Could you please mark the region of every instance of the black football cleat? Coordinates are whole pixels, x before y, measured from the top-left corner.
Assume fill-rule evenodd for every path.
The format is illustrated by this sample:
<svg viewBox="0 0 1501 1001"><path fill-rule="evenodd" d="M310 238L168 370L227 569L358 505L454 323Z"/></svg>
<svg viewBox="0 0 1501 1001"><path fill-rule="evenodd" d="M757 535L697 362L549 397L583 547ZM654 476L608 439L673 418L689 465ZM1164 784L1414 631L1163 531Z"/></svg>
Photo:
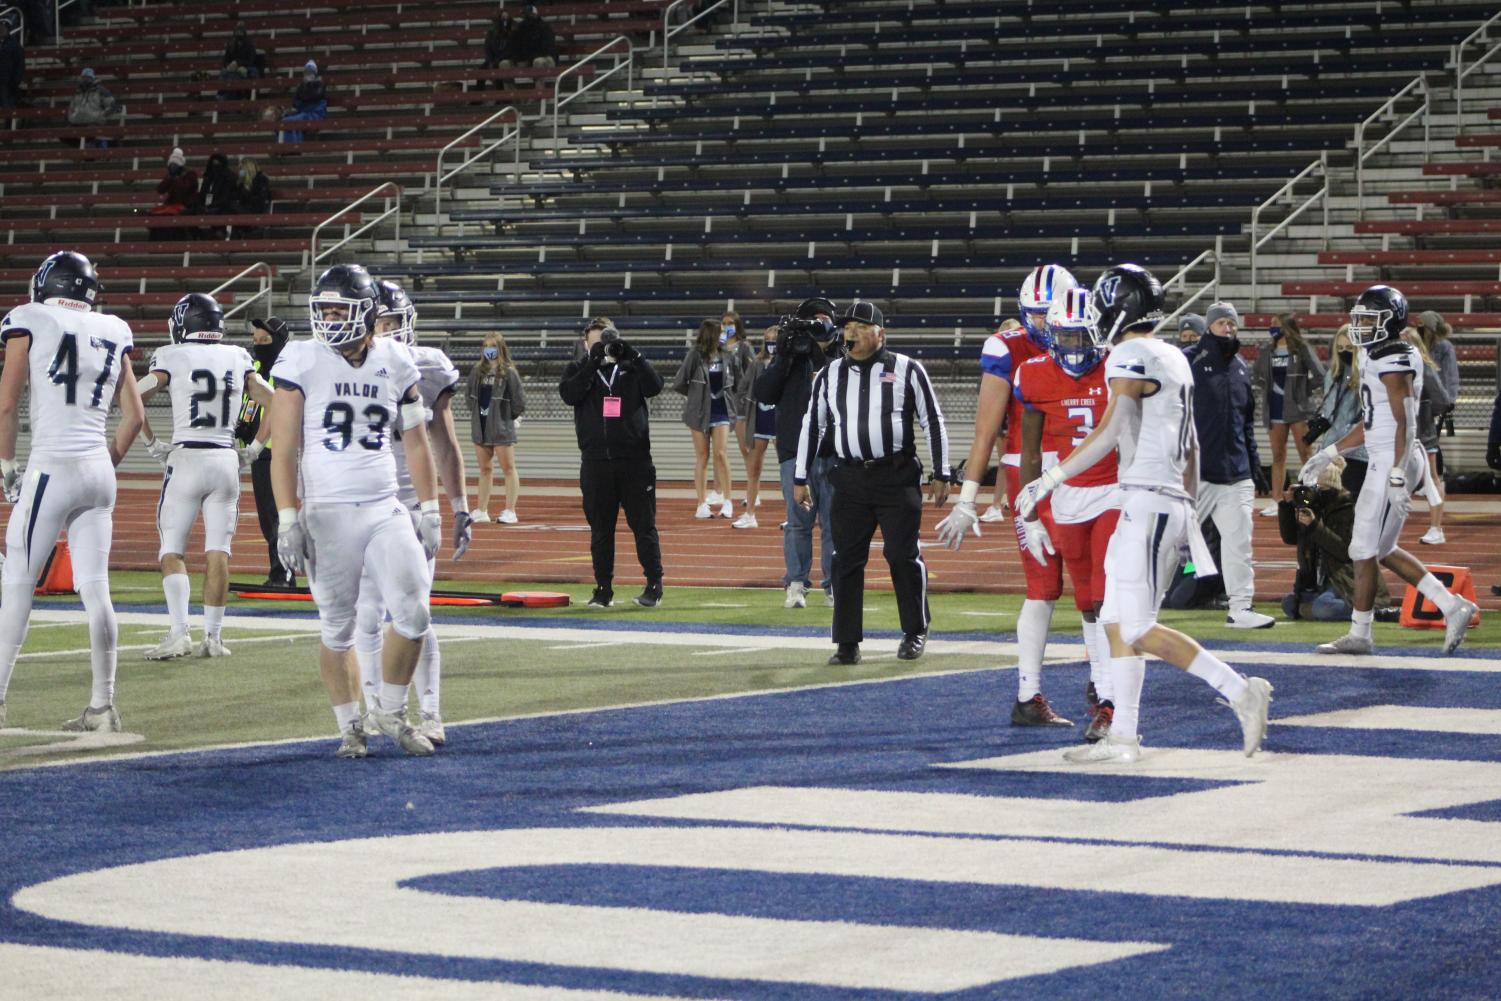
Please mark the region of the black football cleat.
<svg viewBox="0 0 1501 1001"><path fill-rule="evenodd" d="M829 666L848 666L858 664L861 659L861 655L858 643L840 643L837 648L835 653L830 656L827 662Z"/></svg>
<svg viewBox="0 0 1501 1001"><path fill-rule="evenodd" d="M1011 725L1016 726L1055 727L1074 726L1073 722L1058 715L1051 706L1045 696L1039 693L1031 699L1024 702L1019 701L1014 704L1011 716Z"/></svg>
<svg viewBox="0 0 1501 1001"><path fill-rule="evenodd" d="M1113 721L1113 703L1108 700L1103 700L1096 705L1094 714L1084 736L1085 743L1095 743L1108 735Z"/></svg>
<svg viewBox="0 0 1501 1001"><path fill-rule="evenodd" d="M927 633L905 634L898 647L896 657L901 660L915 660L922 656L925 646Z"/></svg>

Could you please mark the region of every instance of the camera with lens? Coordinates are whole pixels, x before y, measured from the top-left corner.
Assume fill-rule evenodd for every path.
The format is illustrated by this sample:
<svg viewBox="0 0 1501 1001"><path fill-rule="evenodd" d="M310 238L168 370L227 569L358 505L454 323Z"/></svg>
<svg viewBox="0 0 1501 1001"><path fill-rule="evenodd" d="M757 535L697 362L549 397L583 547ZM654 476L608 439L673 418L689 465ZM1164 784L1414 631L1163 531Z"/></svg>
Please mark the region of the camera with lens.
<svg viewBox="0 0 1501 1001"><path fill-rule="evenodd" d="M1317 494L1317 488L1306 484L1298 483L1291 488L1292 502L1294 509L1311 509L1313 501Z"/></svg>
<svg viewBox="0 0 1501 1001"><path fill-rule="evenodd" d="M817 320L785 315L779 321L778 339L781 350L794 355L810 355L819 349L820 343L830 339L830 330L825 324Z"/></svg>
<svg viewBox="0 0 1501 1001"><path fill-rule="evenodd" d="M1330 430L1332 423L1330 419L1322 415L1317 415L1307 420L1307 429L1302 437L1303 443L1311 446L1316 444L1322 436Z"/></svg>
<svg viewBox="0 0 1501 1001"><path fill-rule="evenodd" d="M604 345L605 351L611 358L619 361L625 353L627 347L618 330L612 326L603 328L600 332L600 343Z"/></svg>

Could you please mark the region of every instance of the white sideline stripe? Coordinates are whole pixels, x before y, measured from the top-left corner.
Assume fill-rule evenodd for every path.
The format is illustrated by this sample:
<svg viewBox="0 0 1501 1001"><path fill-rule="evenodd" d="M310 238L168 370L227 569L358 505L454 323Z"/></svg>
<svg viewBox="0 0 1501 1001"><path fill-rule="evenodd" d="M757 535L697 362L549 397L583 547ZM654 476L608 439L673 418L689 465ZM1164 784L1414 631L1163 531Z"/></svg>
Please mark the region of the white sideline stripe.
<svg viewBox="0 0 1501 1001"><path fill-rule="evenodd" d="M741 646L743 647L725 648L699 651L695 651L691 655L696 657L709 656L730 656L742 654L765 652L767 648L763 646Z"/></svg>
<svg viewBox="0 0 1501 1001"><path fill-rule="evenodd" d="M260 637L244 637L234 639L226 642L236 645L285 641L290 642L310 637L305 631ZM56 657L73 656L85 656L91 654L91 648L78 648L66 650L44 651L18 655L18 661L25 661ZM159 643L142 644L121 645L116 647L117 653L153 650ZM196 655L191 654L171 659L178 660L194 660ZM166 659L158 663L167 663Z"/></svg>
<svg viewBox="0 0 1501 1001"><path fill-rule="evenodd" d="M108 996L119 1001L168 1001L174 999L281 997L310 1001L345 1001L349 998L379 998L383 1001L427 1001L439 997L453 1001L617 1001L642 995L481 981L451 980L369 972L179 957L158 957L116 952L0 943L0 968L6 971L7 986L29 1001L73 1001L80 996L80 985L108 981Z"/></svg>
<svg viewBox="0 0 1501 1001"><path fill-rule="evenodd" d="M604 642L587 643L565 644L548 646L547 649L551 650L572 651L576 650L593 649L622 645L621 641L602 641Z"/></svg>
<svg viewBox="0 0 1501 1001"><path fill-rule="evenodd" d="M1501 710L1467 708L1423 707L1392 705L1380 705L1273 719L1272 723L1281 726L1291 726L1457 733L1479 735L1501 735Z"/></svg>

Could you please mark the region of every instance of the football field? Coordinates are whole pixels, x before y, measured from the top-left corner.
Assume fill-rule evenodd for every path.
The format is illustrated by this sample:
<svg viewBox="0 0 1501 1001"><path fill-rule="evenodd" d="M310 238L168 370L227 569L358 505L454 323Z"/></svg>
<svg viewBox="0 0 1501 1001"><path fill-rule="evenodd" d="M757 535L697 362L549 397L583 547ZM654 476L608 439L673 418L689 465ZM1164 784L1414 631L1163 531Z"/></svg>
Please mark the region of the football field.
<svg viewBox="0 0 1501 1001"><path fill-rule="evenodd" d="M873 594L864 664L827 668L829 609L782 610L780 590L671 588L663 609L439 612L448 743L433 759L409 759L380 737L365 761L335 760L333 724L316 672L316 623L307 604L231 606L228 660L142 661L165 627L152 574L117 575L122 644L118 700L126 734L81 738L56 732L87 696L87 635L72 601L41 601L9 695L10 729L0 731L0 997L69 998L95 983L119 998L285 997L1170 998L1494 996L1501 921L1501 664L1481 627L1456 657L1438 655L1439 635L1377 627L1381 656L1337 661L1310 654L1337 624L1231 634L1212 611L1164 615L1277 687L1266 751L1244 759L1235 718L1202 683L1154 663L1143 701L1144 758L1137 766L1080 768L1060 758L1082 730L1013 729L1015 596L937 595L927 656L899 663L891 595ZM1060 712L1081 721L1085 668L1072 614L1060 609L1043 685Z"/></svg>

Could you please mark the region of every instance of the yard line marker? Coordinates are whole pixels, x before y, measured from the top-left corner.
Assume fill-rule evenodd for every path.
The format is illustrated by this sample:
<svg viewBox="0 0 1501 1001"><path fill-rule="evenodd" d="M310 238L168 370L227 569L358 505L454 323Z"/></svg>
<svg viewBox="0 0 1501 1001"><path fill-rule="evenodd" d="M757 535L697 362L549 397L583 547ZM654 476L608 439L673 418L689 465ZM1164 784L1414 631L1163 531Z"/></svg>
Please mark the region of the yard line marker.
<svg viewBox="0 0 1501 1001"><path fill-rule="evenodd" d="M753 653L767 653L769 648L757 646L745 647L725 648L697 651L692 653L693 656L723 656Z"/></svg>
<svg viewBox="0 0 1501 1001"><path fill-rule="evenodd" d="M545 649L552 650L568 651L590 649L623 645L621 641L604 641L600 642L569 644L564 644L549 646Z"/></svg>

